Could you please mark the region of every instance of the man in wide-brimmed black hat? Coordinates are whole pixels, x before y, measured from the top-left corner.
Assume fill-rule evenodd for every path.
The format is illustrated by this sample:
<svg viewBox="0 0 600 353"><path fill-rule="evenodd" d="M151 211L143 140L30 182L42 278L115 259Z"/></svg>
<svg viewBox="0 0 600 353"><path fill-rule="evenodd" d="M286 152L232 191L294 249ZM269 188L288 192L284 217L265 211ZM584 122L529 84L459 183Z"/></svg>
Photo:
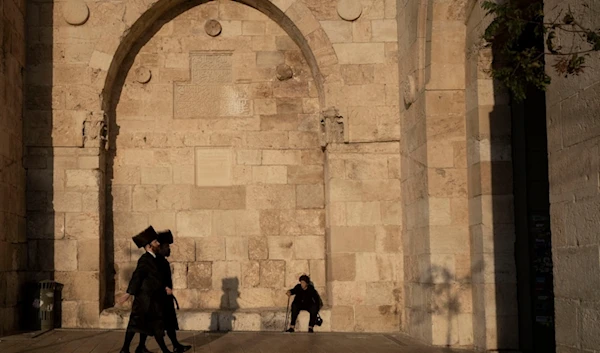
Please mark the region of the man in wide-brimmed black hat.
<svg viewBox="0 0 600 353"><path fill-rule="evenodd" d="M118 301L123 304L133 294L134 299L123 347L120 353L129 353L129 346L136 332L140 333L140 343L135 352L140 353L150 352L145 347L146 336L154 336L163 353L171 353L167 348L164 341L163 307L167 296L170 292L170 288L166 288L160 275L158 264L156 257L159 249L156 230L151 226L132 238L138 248L143 248L147 251L140 257L125 294Z"/></svg>
<svg viewBox="0 0 600 353"><path fill-rule="evenodd" d="M176 332L179 328L174 303L177 303L176 298L171 294L166 297L163 314L163 320L166 332L173 345L175 353L185 352L192 348L191 346L183 345L177 340ZM170 246L173 242L173 233L169 230L159 232L157 237L160 244L160 249L157 257L158 263L159 271L166 287L172 290L173 286L171 269L169 261L167 259L171 253Z"/></svg>

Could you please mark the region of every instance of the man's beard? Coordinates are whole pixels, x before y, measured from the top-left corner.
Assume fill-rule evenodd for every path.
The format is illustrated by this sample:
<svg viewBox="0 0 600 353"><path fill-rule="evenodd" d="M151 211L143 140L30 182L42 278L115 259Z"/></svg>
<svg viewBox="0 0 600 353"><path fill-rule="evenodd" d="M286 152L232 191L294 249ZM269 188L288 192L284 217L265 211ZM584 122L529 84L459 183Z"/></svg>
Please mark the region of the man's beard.
<svg viewBox="0 0 600 353"><path fill-rule="evenodd" d="M153 253L156 254L159 252L160 248L161 247L157 246L151 245L150 247Z"/></svg>
<svg viewBox="0 0 600 353"><path fill-rule="evenodd" d="M171 252L170 248L161 248L159 252L162 256L167 257L169 257L171 253Z"/></svg>

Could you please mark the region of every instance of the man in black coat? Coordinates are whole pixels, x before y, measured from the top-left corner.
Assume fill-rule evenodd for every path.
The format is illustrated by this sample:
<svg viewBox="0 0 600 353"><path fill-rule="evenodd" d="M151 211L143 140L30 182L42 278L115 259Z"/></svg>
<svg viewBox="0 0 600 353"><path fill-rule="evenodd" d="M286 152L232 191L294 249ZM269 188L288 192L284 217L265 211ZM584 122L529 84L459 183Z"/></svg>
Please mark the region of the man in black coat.
<svg viewBox="0 0 600 353"><path fill-rule="evenodd" d="M147 251L140 257L125 294L120 298L119 302L123 303L133 295L134 299L123 347L120 353L129 353L129 346L136 332L140 333L140 343L135 352L140 353L150 352L145 347L146 336L154 336L163 353L171 353L167 348L164 341L163 307L167 296L170 292L170 288L166 288L160 275L158 264L156 257L159 250L156 231L151 226L139 234L132 238L138 248L143 248Z"/></svg>
<svg viewBox="0 0 600 353"><path fill-rule="evenodd" d="M295 326L298 315L301 310L305 310L310 313L309 326L308 332L312 333L314 332L313 328L317 321L319 311L323 305L323 303L317 291L312 284L310 278L306 275L302 275L299 279L299 283L293 289L286 291L287 296L295 295L294 300L292 303L290 328L286 332L295 332Z"/></svg>
<svg viewBox="0 0 600 353"><path fill-rule="evenodd" d="M168 336L173 344L174 349L174 353L187 352L192 346L182 345L177 339L176 330L179 330L176 312L174 305L174 301L176 304L176 299L172 294L165 297L163 316L164 325ZM167 259L171 254L170 246L173 242L173 236L170 230L166 230L158 233L158 241L160 244L160 249L157 258L159 270L163 282L166 287L172 290L173 286L171 269L169 261Z"/></svg>

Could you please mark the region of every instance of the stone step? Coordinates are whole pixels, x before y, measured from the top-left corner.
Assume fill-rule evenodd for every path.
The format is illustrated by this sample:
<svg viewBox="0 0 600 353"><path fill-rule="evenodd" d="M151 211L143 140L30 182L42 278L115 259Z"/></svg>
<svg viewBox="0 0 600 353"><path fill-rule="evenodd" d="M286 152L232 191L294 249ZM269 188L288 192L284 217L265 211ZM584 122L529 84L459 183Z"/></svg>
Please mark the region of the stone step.
<svg viewBox="0 0 600 353"><path fill-rule="evenodd" d="M245 308L247 309L229 310L185 309L177 311L178 322L181 330L198 331L283 331L286 318L285 308ZM103 311L100 317L100 328L107 329L126 329L131 311L122 309L111 308ZM324 307L319 313L323 321L322 326L315 326L315 332L331 332L331 309ZM309 319L309 313L301 310L295 327L299 331L307 331ZM288 316L288 324L290 319Z"/></svg>

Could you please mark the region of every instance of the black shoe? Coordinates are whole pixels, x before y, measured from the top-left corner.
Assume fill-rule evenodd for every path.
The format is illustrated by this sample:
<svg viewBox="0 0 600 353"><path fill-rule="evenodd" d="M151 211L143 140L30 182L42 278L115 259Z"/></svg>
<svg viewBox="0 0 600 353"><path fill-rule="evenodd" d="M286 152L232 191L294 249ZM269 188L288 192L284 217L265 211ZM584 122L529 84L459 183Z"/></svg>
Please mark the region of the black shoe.
<svg viewBox="0 0 600 353"><path fill-rule="evenodd" d="M178 345L178 346L174 348L174 353L182 353L187 351L191 349L193 347L189 345Z"/></svg>
<svg viewBox="0 0 600 353"><path fill-rule="evenodd" d="M308 331L310 333L314 333L314 332L313 328L309 328Z"/></svg>
<svg viewBox="0 0 600 353"><path fill-rule="evenodd" d="M285 331L291 333L295 332L294 328L289 328L289 329Z"/></svg>

